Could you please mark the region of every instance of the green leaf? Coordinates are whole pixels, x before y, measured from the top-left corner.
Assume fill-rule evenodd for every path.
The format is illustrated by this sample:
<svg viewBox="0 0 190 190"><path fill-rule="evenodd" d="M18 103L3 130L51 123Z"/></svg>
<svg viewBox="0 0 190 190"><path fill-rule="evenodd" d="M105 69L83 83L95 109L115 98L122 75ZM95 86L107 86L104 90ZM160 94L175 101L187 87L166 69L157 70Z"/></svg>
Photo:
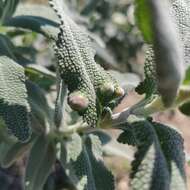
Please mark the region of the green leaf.
<svg viewBox="0 0 190 190"><path fill-rule="evenodd" d="M189 101L185 103L180 106L179 109L182 113L188 116L190 116L190 101Z"/></svg>
<svg viewBox="0 0 190 190"><path fill-rule="evenodd" d="M186 190L187 188L186 183L185 164L184 144L184 141L180 133L170 127L167 126L159 123L152 122L152 126L153 125L155 129L161 145L161 147L167 161L169 170L171 177L171 183L170 185L172 190Z"/></svg>
<svg viewBox="0 0 190 190"><path fill-rule="evenodd" d="M90 134L86 139L86 148L90 162L91 162L92 172L94 180L95 185L97 190L110 190L115 189L114 184L114 178L112 174L105 166L103 162L102 153L102 146L101 142L97 136Z"/></svg>
<svg viewBox="0 0 190 190"><path fill-rule="evenodd" d="M83 142L82 139L76 134L75 134L71 138L66 141L63 141L62 145L61 158L61 162L71 180L75 186L78 190L109 190L114 189L114 183L112 173L107 170L102 161L102 146L100 141L98 137L92 134L87 136L83 138Z"/></svg>
<svg viewBox="0 0 190 190"><path fill-rule="evenodd" d="M57 23L53 21L39 16L34 16L27 15L23 16L17 16L12 18L5 22L6 27L7 26L10 26L22 28L31 30L35 32L40 33L47 37L48 38L52 39L56 39L59 31L58 27L58 23Z"/></svg>
<svg viewBox="0 0 190 190"><path fill-rule="evenodd" d="M135 12L135 16L137 24L142 33L144 38L147 43L152 43L153 41L153 33L151 25L152 23L150 7L146 0L136 0L135 3L136 7Z"/></svg>
<svg viewBox="0 0 190 190"><path fill-rule="evenodd" d="M102 145L104 145L110 142L111 140L111 138L109 134L104 131L100 130L95 130L97 131L92 132L92 134L98 136L99 140L101 141Z"/></svg>
<svg viewBox="0 0 190 190"><path fill-rule="evenodd" d="M3 23L11 17L14 13L19 2L19 0L6 0L1 4L1 8L2 12L0 12L0 22Z"/></svg>
<svg viewBox="0 0 190 190"><path fill-rule="evenodd" d="M26 185L25 189L28 190L43 190L43 187L49 175L56 160L56 152L55 145L52 139L42 135L37 138L31 149L29 158L27 162L27 166L25 176L25 185Z"/></svg>
<svg viewBox="0 0 190 190"><path fill-rule="evenodd" d="M170 11L172 7L165 2L151 0L149 1L144 1L136 0L138 4L140 2L150 10L147 10L152 21L148 23L153 35L152 46L153 44L153 49L149 48L148 51L148 65L152 65L154 69L154 73L150 73L152 82L153 80L156 84L157 90L162 97L162 99L166 107L170 107L173 103L175 99L178 92L179 87L183 79L184 72L184 68L183 62L184 62L181 44L179 40L181 36L177 33L178 31L176 25L171 17ZM181 26L178 26L180 31ZM145 76L147 72L145 69ZM146 63L145 68L146 70ZM151 49L152 53L150 51Z"/></svg>
<svg viewBox="0 0 190 190"><path fill-rule="evenodd" d="M56 77L55 73L54 73L50 71L44 67L36 64L28 64L25 68L25 72L29 79L34 82L38 84L41 87L45 89L49 90L49 89L52 85L56 83Z"/></svg>
<svg viewBox="0 0 190 190"><path fill-rule="evenodd" d="M55 124L58 128L62 126L63 128L65 117L66 117L65 115L66 103L67 91L67 87L63 80L61 80L60 76L56 76L60 78L58 79L57 80L57 94L55 106L54 120Z"/></svg>
<svg viewBox="0 0 190 190"><path fill-rule="evenodd" d="M3 56L0 56L0 84L1 82L0 91L0 117L2 117L6 125L12 134L13 133L20 141L25 141L29 138L30 134L30 127L29 116L30 108L27 99L27 94L25 85L25 81L24 68L12 60L7 57Z"/></svg>
<svg viewBox="0 0 190 190"><path fill-rule="evenodd" d="M47 133L47 131L49 131L52 126L53 128L53 111L50 107L46 98L45 93L39 86L29 81L27 81L26 85L29 98L28 97L31 109L31 125L35 132L40 133Z"/></svg>
<svg viewBox="0 0 190 190"><path fill-rule="evenodd" d="M186 190L186 177L184 167L185 159L183 143L183 139L179 133L175 130L169 127L162 124L149 121L141 121L119 126L125 131L119 136L118 141L120 142L129 144L137 147L137 151L135 154L135 159L132 163L131 182L131 187L136 190L140 189L153 190L158 189L162 189L169 190L167 189L182 190Z"/></svg>
<svg viewBox="0 0 190 190"><path fill-rule="evenodd" d="M155 132L153 128L150 124L149 122L139 121L141 122L136 122L132 124L135 131L135 135L137 140L137 151L135 154L135 159L132 163L131 182L131 188L135 190L141 189L146 190L157 190L155 189L161 190L159 189L168 190L169 188L169 179L170 179L166 161L159 144L158 139Z"/></svg>
<svg viewBox="0 0 190 190"><path fill-rule="evenodd" d="M183 84L185 85L189 85L190 83L190 68L189 66L186 70L185 78L184 79Z"/></svg>
<svg viewBox="0 0 190 190"><path fill-rule="evenodd" d="M13 59L16 60L16 58L13 52L14 48L15 49L14 45L7 36L0 34L0 55L3 55L8 56L8 57Z"/></svg>

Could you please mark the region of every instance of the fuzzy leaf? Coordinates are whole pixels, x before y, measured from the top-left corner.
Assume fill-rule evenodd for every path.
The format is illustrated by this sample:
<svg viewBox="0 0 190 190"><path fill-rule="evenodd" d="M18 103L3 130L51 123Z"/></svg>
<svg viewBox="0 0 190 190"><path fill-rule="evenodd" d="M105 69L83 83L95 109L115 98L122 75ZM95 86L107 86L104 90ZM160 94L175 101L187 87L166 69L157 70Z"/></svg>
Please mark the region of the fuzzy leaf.
<svg viewBox="0 0 190 190"><path fill-rule="evenodd" d="M150 122L145 122L141 121L143 122L137 122L133 124L133 125L135 132L136 139L138 140L137 145L137 149L138 149L135 155L135 159L132 163L132 168L131 177L132 179L131 184L131 188L135 190L143 189L144 190L161 190L159 189L168 190L169 188L169 180L170 178L169 173L167 168L167 164L164 156L162 152L155 132L153 128L149 123Z"/></svg>
<svg viewBox="0 0 190 190"><path fill-rule="evenodd" d="M58 35L58 38L55 42L55 46L54 48L60 75L62 79L68 87L69 94L68 100L74 100L72 101L68 101L69 105L82 116L85 122L91 126L95 127L100 116L102 111L101 106L105 106L108 102L119 96L123 96L123 91L118 85L116 81L102 68L96 63L94 59L95 53L92 47L88 36L85 30L81 28L67 15L63 9L61 1L55 0L49 0L50 5L53 9L57 15L60 20L60 31ZM72 75L72 80L69 79Z"/></svg>
<svg viewBox="0 0 190 190"><path fill-rule="evenodd" d="M167 13L170 8L166 2L162 3L159 1L148 0L150 1L143 1L145 5L143 6L148 6L149 10L149 14L151 15L151 22L149 22L149 27L151 28L153 35L153 42L152 40L153 47L153 51L150 47L148 50L153 52L148 53L148 60L145 64L145 69L149 67L148 65L152 65L154 69L153 73L150 72L151 77L151 81L155 81L158 91L161 95L164 103L166 107L171 106L178 92L179 85L180 85L183 79L184 72L183 63L183 54L181 50L181 44L179 41L179 36L178 31L175 24L174 25L173 18ZM166 25L168 27L162 27ZM145 70L145 76L147 71ZM156 77L156 80L153 78Z"/></svg>
<svg viewBox="0 0 190 190"><path fill-rule="evenodd" d="M25 176L25 189L28 190L43 190L43 187L49 175L52 170L53 164L55 163L56 159L56 154L55 145L52 139L48 139L48 137L42 135L37 138L31 149L29 158L27 162L27 166Z"/></svg>
<svg viewBox="0 0 190 190"><path fill-rule="evenodd" d="M190 1L186 0L170 0L171 4L170 15L174 18L176 25L176 26L179 32L179 37L182 43L183 47L184 58L184 62L186 67L189 67L190 63L190 56L189 58L190 52L190 21L189 23L190 15Z"/></svg>
<svg viewBox="0 0 190 190"><path fill-rule="evenodd" d="M186 190L186 179L184 167L185 162L183 148L183 139L179 133L173 129L169 127L162 124L149 121L142 121L138 122L134 122L134 123L121 126L124 131L119 137L118 140L120 142L129 144L137 147L137 151L135 155L135 159L132 163L131 184L132 189L138 190L139 189L145 189L149 190L158 189Z"/></svg>
<svg viewBox="0 0 190 190"><path fill-rule="evenodd" d="M179 133L174 129L165 125L159 123L151 122L154 127L157 133L161 146L163 152L167 161L169 170L171 177L171 181L170 188L173 190L187 190L186 181L185 166L184 168L185 162L184 145L184 141L180 133Z"/></svg>
<svg viewBox="0 0 190 190"><path fill-rule="evenodd" d="M77 190L109 190L114 189L113 177L112 175L106 168L103 164L102 160L102 156L101 143L98 137L94 135L90 135L86 137L84 137L83 142L81 141L80 137L75 134L75 138L72 137L72 141L76 141L71 143L63 142L62 146L61 159L62 164L66 171L68 170L67 174L75 185ZM69 144L72 144L72 147L69 148ZM77 146L73 145L77 144ZM72 155L71 153L72 150Z"/></svg>
<svg viewBox="0 0 190 190"><path fill-rule="evenodd" d="M25 141L29 138L30 134L30 129L29 114L30 110L29 105L27 99L27 94L25 86L25 81L24 68L16 63L12 60L7 57L3 56L0 56L0 84L1 82L0 91L0 114L9 130L21 141Z"/></svg>

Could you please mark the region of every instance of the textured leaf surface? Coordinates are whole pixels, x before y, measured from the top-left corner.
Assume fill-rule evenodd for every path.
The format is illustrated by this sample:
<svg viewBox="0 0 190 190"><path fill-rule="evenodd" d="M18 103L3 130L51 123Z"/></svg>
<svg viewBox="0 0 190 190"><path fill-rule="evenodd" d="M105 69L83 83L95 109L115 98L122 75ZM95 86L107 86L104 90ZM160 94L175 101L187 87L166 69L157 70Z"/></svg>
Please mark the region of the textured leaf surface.
<svg viewBox="0 0 190 190"><path fill-rule="evenodd" d="M101 143L98 137L94 135L90 135L86 137L85 136L82 143L82 139L76 134L72 137L72 141L76 141L74 142L63 142L62 147L62 152L61 161L63 166L66 170L71 180L78 190L109 190L114 189L114 183L112 174L107 170L102 161L102 156ZM69 147L69 144L73 146Z"/></svg>
<svg viewBox="0 0 190 190"><path fill-rule="evenodd" d="M29 115L28 117L30 110L29 105L27 101L27 94L25 86L25 81L24 68L23 68L12 60L4 56L0 56L0 84L1 82L0 89L0 114L9 130L20 140L25 141L29 138L30 134L30 128Z"/></svg>
<svg viewBox="0 0 190 190"><path fill-rule="evenodd" d="M168 14L168 10L172 7L167 6L166 2L162 3L159 1L151 1L151 0L147 2L143 2L149 7L149 13L152 18L152 22L149 22L149 24L153 33L153 40L152 42L154 51L151 46L148 50L147 59L145 65L145 75L147 75L146 68L150 68L151 66L155 69L149 71L149 75L151 75L151 78L146 76L145 82L139 86L137 90L141 92L145 92L144 91L148 94L150 91L146 91L148 88L147 84L153 85L155 82L158 91L161 95L164 102L166 106L170 106L173 102L176 96L180 84L183 79L183 55L181 49L180 50L181 45L179 42L180 40L177 28L173 21L173 14L172 16ZM151 93L158 92L154 90ZM156 75L156 80L153 79ZM168 27L162 27L166 25ZM179 31L181 28L179 26ZM182 16L180 19L182 20ZM148 84L147 80L149 80Z"/></svg>
<svg viewBox="0 0 190 190"><path fill-rule="evenodd" d="M184 145L184 141L180 133L179 133L174 129L162 124L153 122L154 123L152 123L157 133L161 146L163 152L167 161L171 177L171 181L170 188L173 190L183 190L187 189L186 183L186 179L185 168L184 169L185 162Z"/></svg>
<svg viewBox="0 0 190 190"><path fill-rule="evenodd" d="M62 8L61 2L56 0L49 0L50 4L57 14L60 20L60 31L58 35L58 39L55 46L55 52L58 62L59 71L61 76L64 81L68 86L68 89L71 94L76 92L88 100L88 104L85 110L77 110L83 117L85 122L92 126L96 125L98 118L100 114L100 108L98 100L103 104L109 100L114 98L114 95L117 95L118 91L118 86L115 80L97 64L94 59L95 52L91 47L89 38L85 31L84 31L68 16L67 16ZM72 75L72 80L69 79Z"/></svg>
<svg viewBox="0 0 190 190"><path fill-rule="evenodd" d="M169 173L167 169L167 166L165 158L162 152L156 135L154 130L151 125L147 122L138 122L133 124L133 126L135 129L135 135L138 142L137 143L137 147L138 149L135 155L135 159L132 163L132 168L131 179L132 177L131 185L132 189L137 190L141 189L146 190L154 190L161 190L159 189L168 190L169 188Z"/></svg>
<svg viewBox="0 0 190 190"><path fill-rule="evenodd" d="M52 170L53 164L55 163L56 159L56 152L54 142L47 138L49 137L45 136L39 136L36 140L30 152L30 154L29 158L27 162L27 166L25 176L25 185L26 190L42 190L45 183L49 175Z"/></svg>
<svg viewBox="0 0 190 190"><path fill-rule="evenodd" d="M145 189L149 190L158 189L163 189L167 190L170 189L175 190L186 189L186 179L184 167L185 160L184 159L184 154L183 139L179 133L173 129L167 126L157 123L150 121L141 121L130 124L128 124L122 127L124 131L119 137L118 140L120 142L129 144L137 147L137 151L135 154L135 159L132 163L131 181L131 185L132 189Z"/></svg>
<svg viewBox="0 0 190 190"><path fill-rule="evenodd" d="M189 57L190 53L190 1L186 0L170 0L171 4L170 14L174 19L176 23L176 26L179 32L179 37L183 45L184 61L186 67L188 67L190 65L190 61Z"/></svg>

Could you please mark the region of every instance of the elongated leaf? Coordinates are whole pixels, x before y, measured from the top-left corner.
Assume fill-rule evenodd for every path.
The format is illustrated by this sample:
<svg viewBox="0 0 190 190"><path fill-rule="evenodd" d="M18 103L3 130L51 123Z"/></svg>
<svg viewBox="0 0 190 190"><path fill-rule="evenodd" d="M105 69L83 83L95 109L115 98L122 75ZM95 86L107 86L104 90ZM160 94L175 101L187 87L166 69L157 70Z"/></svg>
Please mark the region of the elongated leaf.
<svg viewBox="0 0 190 190"><path fill-rule="evenodd" d="M30 110L29 105L27 101L27 94L25 86L25 81L24 68L19 65L12 60L7 57L4 56L0 56L0 111L0 117L2 117L6 125L11 132L12 133L20 140L25 141L29 138L30 134L30 129L29 114Z"/></svg>
<svg viewBox="0 0 190 190"><path fill-rule="evenodd" d="M65 113L66 105L67 87L63 80L61 80L61 78L59 74L58 73L57 80L57 96L55 106L54 120L55 124L59 129L60 126L64 127L63 124L64 126L64 121L62 121L66 118L64 117Z"/></svg>
<svg viewBox="0 0 190 190"><path fill-rule="evenodd" d="M88 137L84 137L83 142L79 136L75 134L72 138L72 142L66 141L68 142L63 142L62 147L61 158L61 162L63 166L66 170L68 175L75 186L77 190L109 190L114 189L114 185L113 178L112 174L109 172L103 164L102 160L102 156L101 143L98 137L94 135L89 135ZM73 146L68 146L71 145Z"/></svg>
<svg viewBox="0 0 190 190"><path fill-rule="evenodd" d="M14 46L8 37L4 35L0 34L0 55L8 56L9 57L15 60L16 60L16 58L13 52L14 47L15 48Z"/></svg>
<svg viewBox="0 0 190 190"><path fill-rule="evenodd" d="M170 6L165 2L150 0L146 1L142 1L136 0L137 3L141 3L145 6L150 17L146 16L145 19L146 24L151 31L153 35L151 42L153 46L154 51L148 57L149 60L145 66L145 68L150 68L150 65L153 65L154 70L153 74L150 69L151 81L158 83L157 84L157 90L161 95L164 103L166 107L171 106L174 101L176 96L178 92L178 89L183 79L184 73L183 63L184 59L182 50L182 45L179 41L180 37L177 29L169 12ZM156 74L156 82L154 79L154 71ZM148 80L147 75L145 80ZM143 85L150 84L150 82ZM139 14L143 11L141 10ZM138 8L136 11L138 12ZM143 30L139 27L143 32ZM147 71L144 72L147 73Z"/></svg>
<svg viewBox="0 0 190 190"><path fill-rule="evenodd" d="M158 189L186 190L186 179L184 167L183 139L179 133L173 129L169 127L162 124L149 121L141 121L121 126L121 128L125 131L119 136L118 141L123 143L127 143L130 145L137 146L137 151L135 155L135 159L132 163L131 184L132 189L138 190L139 189L145 189L149 190Z"/></svg>
<svg viewBox="0 0 190 190"><path fill-rule="evenodd" d="M0 22L3 23L12 16L15 11L17 6L19 2L19 0L6 0L2 3L1 7L2 5L2 12L0 12Z"/></svg>
<svg viewBox="0 0 190 190"><path fill-rule="evenodd" d="M31 108L31 116L32 120L31 125L35 132L40 133L45 133L51 129L49 128L53 126L53 112L50 107L45 96L45 92L37 85L29 81L27 81L26 85L29 97L29 101Z"/></svg>
<svg viewBox="0 0 190 190"><path fill-rule="evenodd" d="M168 190L169 188L169 179L170 179L165 158L162 152L157 138L154 130L150 124L145 122L138 122L133 124L133 128L134 127L136 131L135 135L137 136L138 144L137 143L138 150L135 155L135 159L132 164L132 168L131 179L132 177L131 185L132 189L137 190L137 189L150 190L161 190L159 189Z"/></svg>
<svg viewBox="0 0 190 190"><path fill-rule="evenodd" d="M31 150L29 158L27 164L26 172L25 176L25 180L26 190L42 190L45 183L49 175L52 170L53 165L55 162L56 158L56 154L55 145L53 141L47 137L43 136L39 136L33 146Z"/></svg>
<svg viewBox="0 0 190 190"><path fill-rule="evenodd" d="M2 152L1 162L1 166L5 168L6 168L10 167L13 163L22 157L29 149L31 145L30 143L24 143L16 142L18 143L14 143L9 145L10 144L5 145L5 147L6 147L4 152ZM3 146L2 144L1 146Z"/></svg>
<svg viewBox="0 0 190 190"><path fill-rule="evenodd" d="M18 27L31 30L42 34L47 37L53 39L51 38L56 39L57 37L57 35L59 31L58 28L58 23L57 23L53 21L42 17L36 16L24 15L26 16L17 16L12 18L5 22L6 27L7 26L11 26Z"/></svg>
<svg viewBox="0 0 190 190"><path fill-rule="evenodd" d="M184 144L183 146L184 141L181 135L174 129L165 125L159 123L151 122L154 127L157 133L159 140L161 143L162 150L164 154L167 161L169 170L171 177L171 189L174 190L183 190L187 189L186 182L185 166L184 168L185 163Z"/></svg>
<svg viewBox="0 0 190 190"><path fill-rule="evenodd" d="M142 33L144 38L147 43L152 43L153 41L153 32L151 26L151 22L152 22L151 18L150 7L146 0L136 0L135 3L136 3L136 7L135 11L136 21L138 26Z"/></svg>

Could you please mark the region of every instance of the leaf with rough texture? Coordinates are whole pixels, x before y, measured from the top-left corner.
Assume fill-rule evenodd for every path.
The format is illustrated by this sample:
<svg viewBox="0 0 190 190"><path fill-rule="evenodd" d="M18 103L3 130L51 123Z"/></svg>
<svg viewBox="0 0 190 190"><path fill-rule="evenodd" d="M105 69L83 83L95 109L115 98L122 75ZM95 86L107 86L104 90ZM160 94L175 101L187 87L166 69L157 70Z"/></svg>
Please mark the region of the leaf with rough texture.
<svg viewBox="0 0 190 190"><path fill-rule="evenodd" d="M132 189L138 190L139 189L153 190L158 189L169 190L167 189L182 190L186 190L186 179L184 167L185 160L184 155L183 139L179 133L175 130L169 127L162 124L149 121L142 121L136 122L130 124L126 124L120 127L125 131L119 135L118 141L122 143L126 143L137 147L137 151L135 154L135 159L132 163L131 184Z"/></svg>
<svg viewBox="0 0 190 190"><path fill-rule="evenodd" d="M171 3L170 14L171 16L174 20L179 33L179 39L181 40L183 47L184 58L184 62L186 67L189 67L190 63L190 25L190 1L186 0L169 0Z"/></svg>
<svg viewBox="0 0 190 190"><path fill-rule="evenodd" d="M154 127L160 142L162 150L164 154L167 161L169 170L171 177L171 181L170 188L173 190L187 190L186 181L185 166L184 168L185 162L184 145L184 141L180 133L170 127L167 126L160 123L152 122L152 124Z"/></svg>
<svg viewBox="0 0 190 190"><path fill-rule="evenodd" d="M60 75L68 87L69 94L68 101L69 105L76 111L83 116L84 121L88 123L91 126L96 126L98 120L101 113L101 104L103 105L120 95L121 97L122 89L118 85L116 81L102 68L97 64L94 59L95 53L92 47L88 36L85 31L76 24L65 12L62 8L62 3L57 0L49 0L50 5L53 9L57 15L60 20L60 31L58 35L58 38L55 42L55 54L57 58L58 66ZM81 105L80 102L85 102L85 104ZM72 75L72 80L69 79Z"/></svg>
<svg viewBox="0 0 190 190"><path fill-rule="evenodd" d="M25 85L25 81L24 68L16 63L12 60L7 57L4 56L0 56L0 111L0 115L3 119L6 125L12 134L14 134L18 139L22 141L26 141L29 138L30 134L30 127L29 116L30 108L27 99L27 94Z"/></svg>
<svg viewBox="0 0 190 190"><path fill-rule="evenodd" d="M149 8L149 13L151 16L151 22L149 22L150 27L153 33L153 41L152 39L153 50L151 46L148 50L149 52L147 56L149 60L145 62L145 69L150 67L152 65L154 68L153 73L149 72L151 76L151 81L147 84L151 84L154 81L156 85L158 91L161 95L165 106L171 106L178 92L179 85L180 85L183 79L184 72L183 63L183 54L181 50L181 45L177 28L173 21L173 19L168 13L168 9L170 9L166 2L156 1L150 0L145 2ZM145 88L146 83L144 83L144 87L142 84L139 88ZM156 80L153 79L156 76ZM145 91L144 89L140 91ZM154 93L155 91L151 92ZM145 73L146 76L146 70Z"/></svg>
<svg viewBox="0 0 190 190"><path fill-rule="evenodd" d="M75 134L72 138L72 143L68 141L64 141L62 144L61 160L62 164L70 178L72 182L76 185L76 189L81 190L109 190L114 189L114 182L112 174L106 168L103 163L102 158L102 146L100 141L98 137L92 134L84 137L83 140L79 136ZM73 146L69 147L69 144Z"/></svg>
<svg viewBox="0 0 190 190"><path fill-rule="evenodd" d="M141 121L143 122L139 122L133 123L133 127L135 131L135 135L137 140L137 151L135 154L135 159L132 163L131 182L131 188L135 190L140 190L138 189L147 190L168 190L169 188L169 179L170 179L166 161L164 156L162 152L155 132L151 125L147 122Z"/></svg>
<svg viewBox="0 0 190 190"><path fill-rule="evenodd" d="M25 189L28 190L42 190L45 183L49 175L56 160L56 152L55 145L53 141L53 139L49 139L47 136L43 136L43 135L37 138L32 147L29 158L27 162L27 166L25 176Z"/></svg>

